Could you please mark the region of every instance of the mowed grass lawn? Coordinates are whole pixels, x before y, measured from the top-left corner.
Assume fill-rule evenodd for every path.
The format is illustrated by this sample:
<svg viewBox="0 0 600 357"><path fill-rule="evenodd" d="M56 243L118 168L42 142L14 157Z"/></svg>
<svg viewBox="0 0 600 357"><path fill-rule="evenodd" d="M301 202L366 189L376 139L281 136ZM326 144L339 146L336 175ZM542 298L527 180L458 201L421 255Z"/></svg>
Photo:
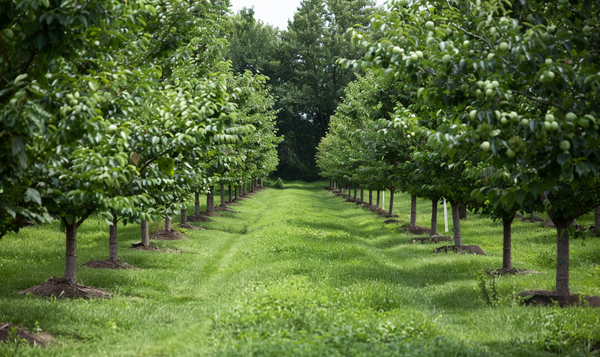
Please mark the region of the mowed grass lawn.
<svg viewBox="0 0 600 357"><path fill-rule="evenodd" d="M554 287L555 249L555 230L516 221L514 225L514 266L539 271L539 275L502 277L496 280L497 301L490 307L482 297L480 280L486 270L501 267L502 225L487 218L470 214L463 226L463 242L481 246L488 256L432 254L435 245L408 244L410 235L401 230L410 212L410 196L397 194L395 213L400 215L401 225L383 225L384 219L324 190L325 183L290 182L282 189L267 189L233 207L237 213L226 212L205 225L210 231L186 231L187 238L180 241L152 241L155 246L180 251L163 253L128 250L132 242L139 241L139 225L119 226L120 259L140 269L124 271L95 270L83 267L78 270L78 282L108 290L114 295L110 300L59 300L17 295L17 292L64 273L64 238L56 224L23 229L18 235L11 234L0 241L0 320L33 330L38 328L55 336L47 349L18 347L15 355L88 356L353 356L409 355L413 356L552 355L556 352L580 356L600 341L600 309L519 306L513 296L526 289L550 289ZM571 241L571 292L600 296L600 240L590 235ZM108 225L90 218L80 229L78 237L78 264L108 258ZM418 225L429 226L430 202L418 200ZM0 354L12 355L14 346L1 344ZM444 232L442 208L440 204L438 231ZM580 224L591 225L592 216L578 220ZM157 230L161 221L150 225ZM493 290L487 279L488 293Z"/></svg>

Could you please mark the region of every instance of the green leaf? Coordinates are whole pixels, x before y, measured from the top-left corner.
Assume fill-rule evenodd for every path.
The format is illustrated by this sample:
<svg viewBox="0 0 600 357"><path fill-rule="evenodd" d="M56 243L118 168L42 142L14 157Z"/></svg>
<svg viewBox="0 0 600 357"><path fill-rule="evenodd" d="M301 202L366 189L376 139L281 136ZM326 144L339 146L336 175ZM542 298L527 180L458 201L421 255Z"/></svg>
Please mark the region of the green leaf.
<svg viewBox="0 0 600 357"><path fill-rule="evenodd" d="M525 201L526 193L524 190L520 189L519 189L515 192L514 196L515 200L519 205L523 205L524 201Z"/></svg>
<svg viewBox="0 0 600 357"><path fill-rule="evenodd" d="M39 192L36 189L32 188L28 188L25 193L25 197L24 198L25 202L33 202L39 205L41 205L41 196Z"/></svg>

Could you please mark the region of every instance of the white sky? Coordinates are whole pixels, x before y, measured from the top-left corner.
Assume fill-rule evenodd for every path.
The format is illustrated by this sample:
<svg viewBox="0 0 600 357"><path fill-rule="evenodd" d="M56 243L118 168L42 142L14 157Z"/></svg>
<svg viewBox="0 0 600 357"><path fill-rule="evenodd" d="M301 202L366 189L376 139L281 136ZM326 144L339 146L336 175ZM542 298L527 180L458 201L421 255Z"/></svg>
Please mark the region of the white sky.
<svg viewBox="0 0 600 357"><path fill-rule="evenodd" d="M254 6L255 12L255 17L265 22L281 29L286 29L288 19L292 19L294 14L301 2L301 0L230 0L232 5L231 9L235 14L244 7L250 8ZM376 0L378 5L382 5L386 0Z"/></svg>

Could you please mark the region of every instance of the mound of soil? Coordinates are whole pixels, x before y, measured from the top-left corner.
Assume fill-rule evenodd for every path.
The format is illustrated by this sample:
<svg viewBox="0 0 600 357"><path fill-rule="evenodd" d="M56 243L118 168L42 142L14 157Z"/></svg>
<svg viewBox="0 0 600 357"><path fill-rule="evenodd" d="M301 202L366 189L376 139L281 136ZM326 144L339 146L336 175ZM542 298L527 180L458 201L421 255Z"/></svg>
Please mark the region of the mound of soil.
<svg viewBox="0 0 600 357"><path fill-rule="evenodd" d="M359 202L359 200L358 199L350 198L352 197L348 198L347 197L346 202L355 203Z"/></svg>
<svg viewBox="0 0 600 357"><path fill-rule="evenodd" d="M550 221L547 221L540 224L542 225L540 226L548 228L553 228L555 227L554 223Z"/></svg>
<svg viewBox="0 0 600 357"><path fill-rule="evenodd" d="M522 300L523 304L530 305L553 306L558 303L560 307L573 306L579 306L600 307L600 297L592 296L585 296L577 294L566 296L557 296L555 291L541 290L526 290L518 295L524 299Z"/></svg>
<svg viewBox="0 0 600 357"><path fill-rule="evenodd" d="M115 270L117 269L136 270L138 269L126 263L118 261L106 260L100 261L91 261L86 263L81 266L83 266L94 269L111 269Z"/></svg>
<svg viewBox="0 0 600 357"><path fill-rule="evenodd" d="M193 230L207 230L207 229L201 226L195 226L188 223L184 224L179 224L180 229L181 228Z"/></svg>
<svg viewBox="0 0 600 357"><path fill-rule="evenodd" d="M388 210L378 210L378 214L382 217L389 218L395 218L399 217L398 215L394 214L390 215Z"/></svg>
<svg viewBox="0 0 600 357"><path fill-rule="evenodd" d="M238 200L249 199L251 199L252 198L250 193L247 193L243 195L238 197Z"/></svg>
<svg viewBox="0 0 600 357"><path fill-rule="evenodd" d="M184 238L185 237L181 232L173 231L158 230L150 235L149 237L150 239L161 240L180 240Z"/></svg>
<svg viewBox="0 0 600 357"><path fill-rule="evenodd" d="M239 206L239 204L234 202L232 202L227 204L230 206Z"/></svg>
<svg viewBox="0 0 600 357"><path fill-rule="evenodd" d="M204 222L204 223L212 221L210 219L202 215L198 216L188 216L187 219L188 222Z"/></svg>
<svg viewBox="0 0 600 357"><path fill-rule="evenodd" d="M163 253L171 253L180 254L181 252L180 250L176 249L163 249L152 246L144 247L141 241L137 243L134 243L130 249L144 251L155 251Z"/></svg>
<svg viewBox="0 0 600 357"><path fill-rule="evenodd" d="M382 223L387 224L396 224L401 223L398 220L390 219L387 220Z"/></svg>
<svg viewBox="0 0 600 357"><path fill-rule="evenodd" d="M24 339L32 346L36 346L46 347L46 343L50 341L53 336L47 333L36 334L32 332L28 331L24 329L18 328L9 324L4 324L0 323L0 342L9 340L9 333L11 333L13 328L17 328L17 335L19 339Z"/></svg>
<svg viewBox="0 0 600 357"><path fill-rule="evenodd" d="M90 298L109 299L111 295L108 292L95 288L70 282L64 278L54 277L41 284L20 292L19 294L25 295L30 293L42 297L49 297L54 296L57 298L82 298L86 299Z"/></svg>
<svg viewBox="0 0 600 357"><path fill-rule="evenodd" d="M503 269L491 270L487 271L487 274L491 276L497 276L516 275L526 275L537 274L541 274L541 272L540 272L529 270L513 268L511 269Z"/></svg>
<svg viewBox="0 0 600 357"><path fill-rule="evenodd" d="M475 245L463 245L462 247L452 246L443 246L434 250L434 253L449 252L469 254L482 255L486 255L482 249L479 246Z"/></svg>
<svg viewBox="0 0 600 357"><path fill-rule="evenodd" d="M427 243L436 244L442 242L449 242L453 241L453 238L451 237L439 235L434 236L418 238L414 238L410 239L410 243L419 243L423 244Z"/></svg>
<svg viewBox="0 0 600 357"><path fill-rule="evenodd" d="M431 230L432 229L423 227L417 226L410 226L406 228L408 232L418 235L422 235L426 234L431 235Z"/></svg>

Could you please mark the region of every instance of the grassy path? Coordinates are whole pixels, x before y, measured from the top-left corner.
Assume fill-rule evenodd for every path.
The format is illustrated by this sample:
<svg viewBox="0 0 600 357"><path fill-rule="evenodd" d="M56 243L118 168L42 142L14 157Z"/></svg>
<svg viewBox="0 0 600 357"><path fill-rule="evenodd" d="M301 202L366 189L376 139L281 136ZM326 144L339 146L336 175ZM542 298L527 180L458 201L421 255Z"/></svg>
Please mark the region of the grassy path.
<svg viewBox="0 0 600 357"><path fill-rule="evenodd" d="M515 265L540 271L540 275L499 278L497 282L498 302L490 308L482 298L479 280L485 270L501 266L501 224L473 215L464 223L464 243L480 245L489 256L432 255L433 245L408 245L408 235L397 226L384 226L384 220L322 189L323 183L289 183L284 190L268 189L232 208L239 213L227 213L206 224L208 231L186 231L187 239L174 242L153 242L159 247L180 250L176 253L139 252L126 248L139 239L139 225L119 228L120 259L141 269L126 271L107 271L79 268L79 282L112 291L111 301L62 301L19 296L16 292L63 273L64 239L56 225L24 229L19 235L11 235L0 241L0 320L32 329L38 327L56 336L48 350L20 348L17 355L136 356L269 356L295 355L336 356L361 355L552 355L549 351L561 349L561 343L582 345L587 341L600 341L600 311L587 308L564 309L523 307L515 304L512 295L528 288L551 288L553 284L553 231L520 222L515 224ZM595 238L573 240L573 291L600 296L600 245ZM106 259L108 252L108 226L90 219L79 231L78 262ZM396 210L403 224L408 221L410 197L396 195ZM419 201L419 225L428 225L430 203ZM9 352L5 345L0 348L0 354Z"/></svg>

